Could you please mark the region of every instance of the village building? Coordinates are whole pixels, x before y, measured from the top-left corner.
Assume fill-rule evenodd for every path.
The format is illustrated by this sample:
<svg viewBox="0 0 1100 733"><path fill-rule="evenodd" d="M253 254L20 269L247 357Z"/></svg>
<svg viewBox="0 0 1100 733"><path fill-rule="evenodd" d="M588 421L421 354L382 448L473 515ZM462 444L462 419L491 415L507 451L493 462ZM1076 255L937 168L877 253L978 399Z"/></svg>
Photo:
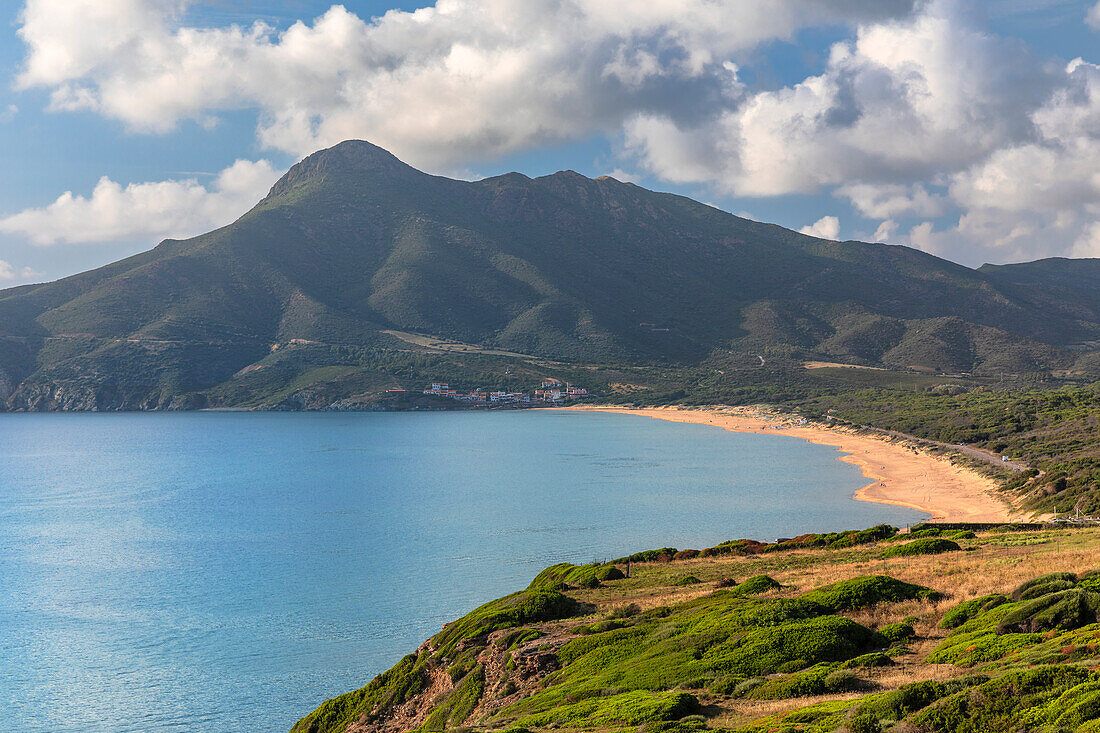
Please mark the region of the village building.
<svg viewBox="0 0 1100 733"><path fill-rule="evenodd" d="M548 378L543 381L541 388L535 389L533 394L522 392L511 392L503 390L485 391L480 388L464 393L451 389L449 383L433 382L428 389L423 390L422 394L449 398L469 403L514 404L528 405L535 401L554 403L584 398L590 396L586 389L565 384L559 380Z"/></svg>

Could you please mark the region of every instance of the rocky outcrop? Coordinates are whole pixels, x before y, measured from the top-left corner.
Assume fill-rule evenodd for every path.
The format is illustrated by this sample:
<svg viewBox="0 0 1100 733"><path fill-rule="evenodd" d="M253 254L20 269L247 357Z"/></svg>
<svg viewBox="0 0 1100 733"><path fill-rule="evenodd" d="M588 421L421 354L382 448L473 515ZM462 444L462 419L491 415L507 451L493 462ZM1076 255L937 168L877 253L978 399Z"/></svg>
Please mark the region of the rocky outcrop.
<svg viewBox="0 0 1100 733"><path fill-rule="evenodd" d="M205 396L193 394L176 395L157 391L122 391L110 385L87 382L51 382L25 382L19 385L6 396L3 403L6 410L17 412L79 411L94 412L131 411L172 411L200 409L207 406Z"/></svg>
<svg viewBox="0 0 1100 733"><path fill-rule="evenodd" d="M3 406L11 395L15 387L12 378L4 371L0 369L0 409L3 409Z"/></svg>

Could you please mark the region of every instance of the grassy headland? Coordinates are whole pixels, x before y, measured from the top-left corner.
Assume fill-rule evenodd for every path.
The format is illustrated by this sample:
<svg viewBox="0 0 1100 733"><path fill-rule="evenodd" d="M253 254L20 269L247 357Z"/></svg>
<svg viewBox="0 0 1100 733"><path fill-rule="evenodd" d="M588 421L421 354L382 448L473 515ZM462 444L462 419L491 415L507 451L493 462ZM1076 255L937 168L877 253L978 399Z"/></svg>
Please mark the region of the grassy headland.
<svg viewBox="0 0 1100 733"><path fill-rule="evenodd" d="M327 702L293 727L294 733L333 733L337 731L554 730L731 731L1047 731L1100 730L1100 576L1094 573L1100 529L1053 529L1027 532L1007 526L978 533L931 528L907 538L880 526L867 531L804 536L770 545L743 539L696 551L663 548L592 566L557 565L538 575L528 589L485 605L453 623L366 687Z"/></svg>

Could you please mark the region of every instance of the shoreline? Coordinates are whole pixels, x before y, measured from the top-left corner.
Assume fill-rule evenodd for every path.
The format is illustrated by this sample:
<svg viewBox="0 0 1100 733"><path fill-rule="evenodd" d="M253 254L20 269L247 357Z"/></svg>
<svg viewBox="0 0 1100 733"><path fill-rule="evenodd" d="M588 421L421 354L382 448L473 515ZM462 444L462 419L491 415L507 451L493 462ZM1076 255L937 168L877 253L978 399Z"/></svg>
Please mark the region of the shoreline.
<svg viewBox="0 0 1100 733"><path fill-rule="evenodd" d="M845 426L827 427L802 421L796 416L764 413L753 407L677 408L673 407L641 408L579 405L557 409L576 411L592 411L635 415L677 422L712 425L732 432L788 436L836 448L841 454L837 459L860 467L864 476L872 481L854 492L854 500L911 508L931 515L927 521L944 522L1000 523L1032 520L1031 515L1015 510L1000 494L996 481L971 469L953 464L947 459L914 447L902 439L895 440L863 434Z"/></svg>

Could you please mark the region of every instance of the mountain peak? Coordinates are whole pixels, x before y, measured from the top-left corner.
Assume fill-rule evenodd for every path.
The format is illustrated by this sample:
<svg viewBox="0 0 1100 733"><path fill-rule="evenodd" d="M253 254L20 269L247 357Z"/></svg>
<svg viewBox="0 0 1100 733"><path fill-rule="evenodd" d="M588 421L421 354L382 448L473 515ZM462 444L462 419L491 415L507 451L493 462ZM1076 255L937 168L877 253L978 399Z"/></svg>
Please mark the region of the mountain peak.
<svg viewBox="0 0 1100 733"><path fill-rule="evenodd" d="M372 175L378 177L390 177L420 173L415 169L404 163L391 153L380 147L364 140L348 140L309 155L291 168L269 191L267 198L277 197L311 183L323 182L333 177Z"/></svg>

